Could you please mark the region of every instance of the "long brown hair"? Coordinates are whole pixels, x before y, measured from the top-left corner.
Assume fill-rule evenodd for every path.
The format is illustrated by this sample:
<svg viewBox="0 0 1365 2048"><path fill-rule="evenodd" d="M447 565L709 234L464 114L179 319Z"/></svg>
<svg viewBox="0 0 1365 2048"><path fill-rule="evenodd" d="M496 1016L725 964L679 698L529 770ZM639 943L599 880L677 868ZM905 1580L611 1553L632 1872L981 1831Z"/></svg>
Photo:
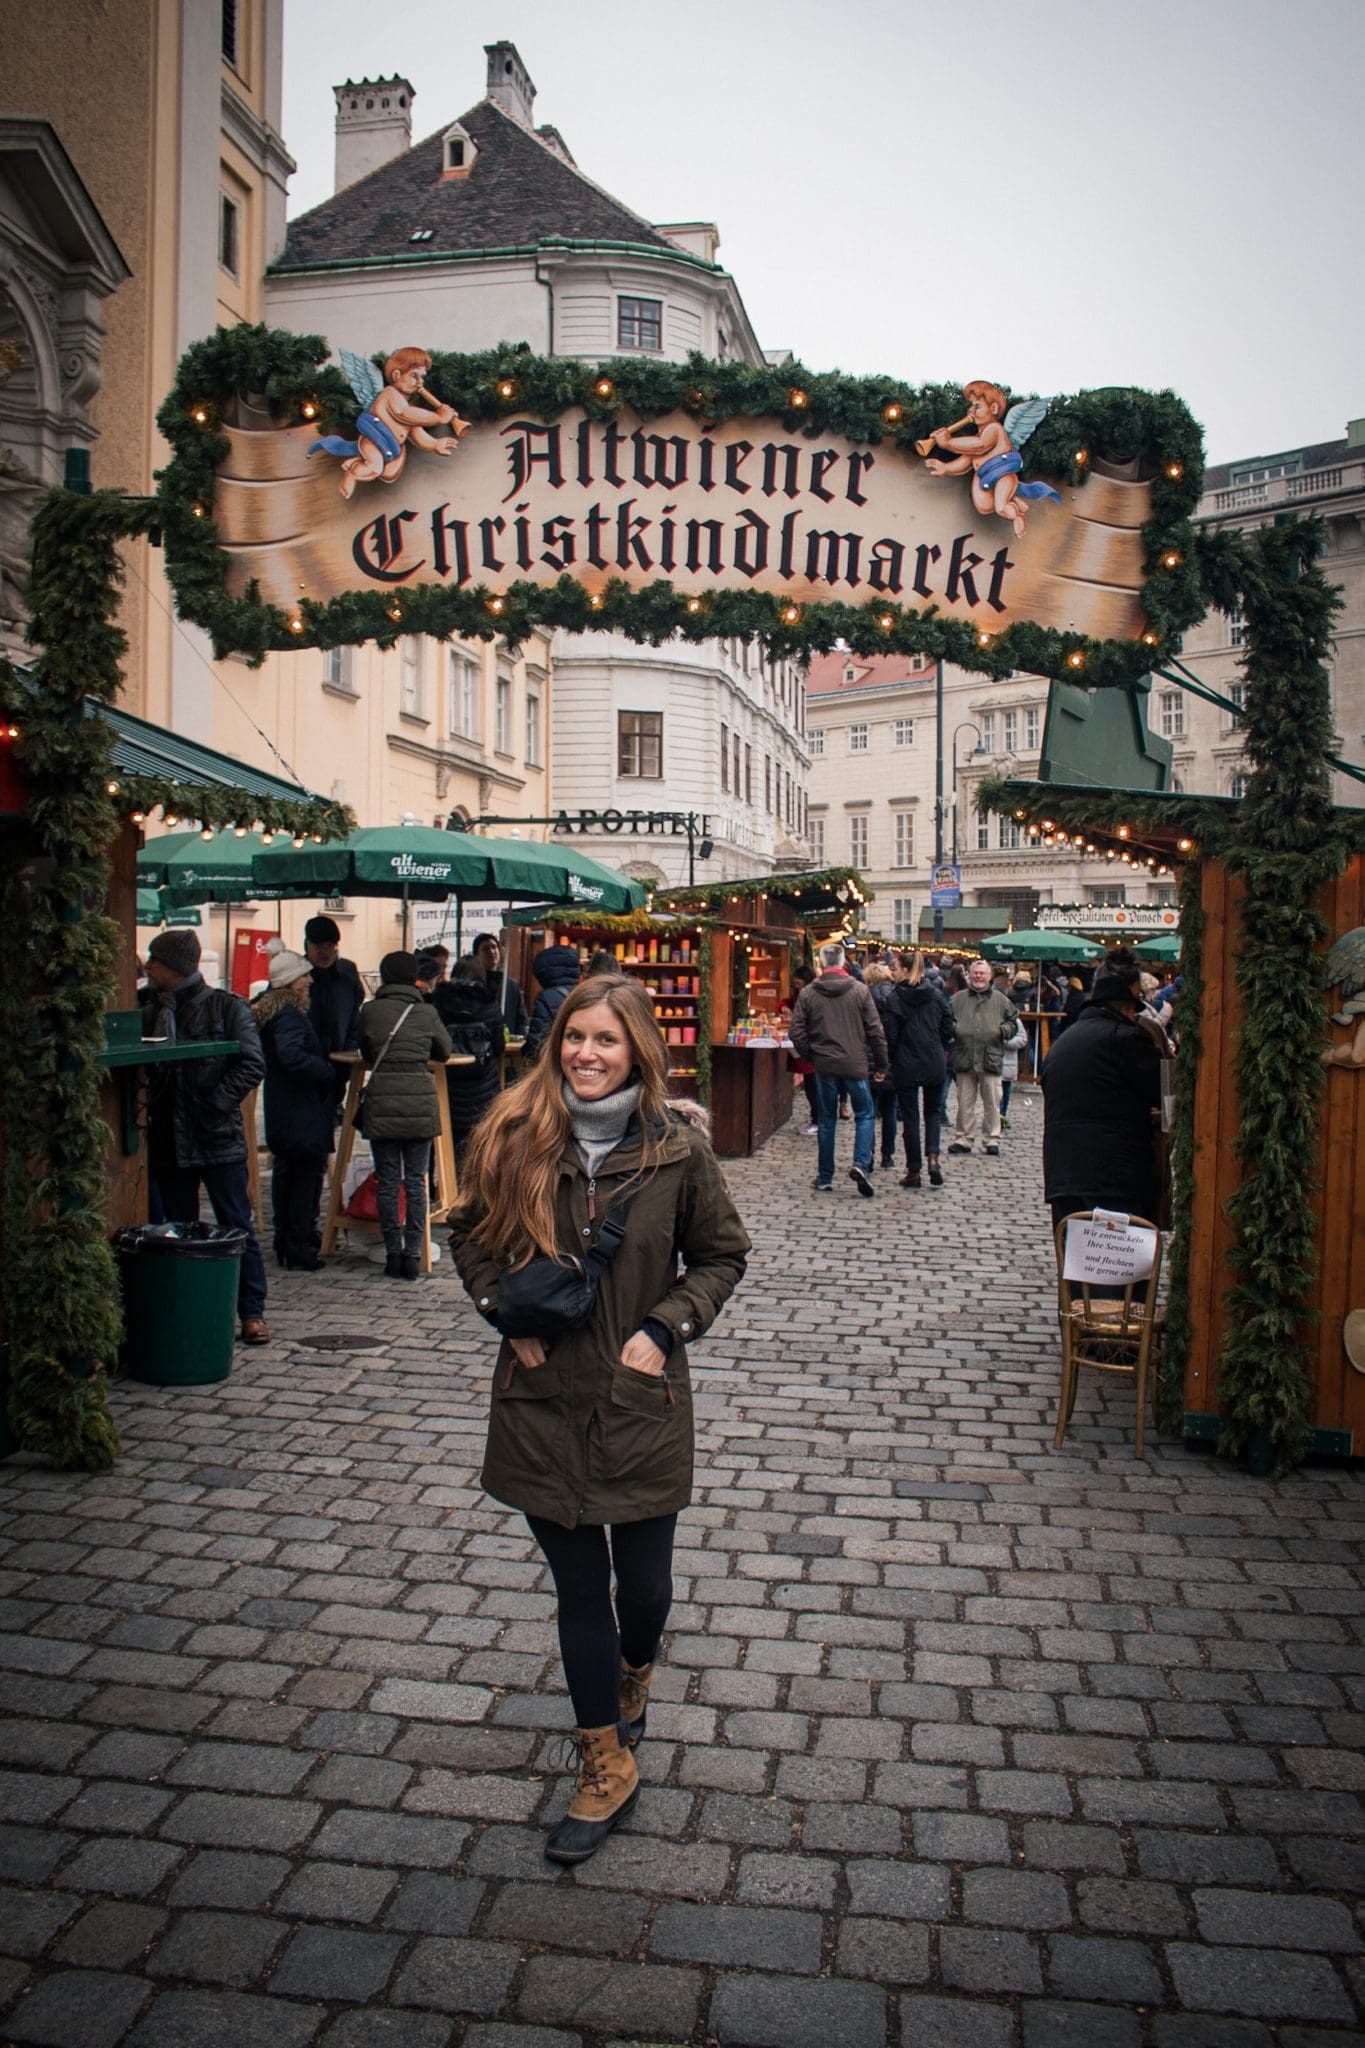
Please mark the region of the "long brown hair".
<svg viewBox="0 0 1365 2048"><path fill-rule="evenodd" d="M514 1087L498 1096L474 1132L466 1157L461 1202L480 1212L471 1234L498 1261L521 1265L537 1254L558 1258L555 1206L560 1161L571 1134L571 1115L564 1102L560 1052L567 1025L582 1011L605 1003L621 1026L632 1051L631 1081L641 1085L638 1113L643 1139L643 1169L657 1164L664 1127L668 1056L647 991L628 976L603 974L579 984L562 1002L536 1065Z"/></svg>

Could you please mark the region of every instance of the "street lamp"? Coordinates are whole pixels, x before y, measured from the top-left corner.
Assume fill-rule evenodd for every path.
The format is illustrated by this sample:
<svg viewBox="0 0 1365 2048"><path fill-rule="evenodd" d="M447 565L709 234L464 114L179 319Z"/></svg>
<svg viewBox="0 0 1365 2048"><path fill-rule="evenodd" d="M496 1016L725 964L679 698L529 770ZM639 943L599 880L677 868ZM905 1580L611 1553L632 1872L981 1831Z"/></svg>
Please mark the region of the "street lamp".
<svg viewBox="0 0 1365 2048"><path fill-rule="evenodd" d="M971 721L964 721L955 728L952 735L952 865L957 866L959 855L958 774L958 759L956 749L957 738L961 731L969 730L975 733L977 743L966 759L984 758L987 752L982 742L981 728Z"/></svg>

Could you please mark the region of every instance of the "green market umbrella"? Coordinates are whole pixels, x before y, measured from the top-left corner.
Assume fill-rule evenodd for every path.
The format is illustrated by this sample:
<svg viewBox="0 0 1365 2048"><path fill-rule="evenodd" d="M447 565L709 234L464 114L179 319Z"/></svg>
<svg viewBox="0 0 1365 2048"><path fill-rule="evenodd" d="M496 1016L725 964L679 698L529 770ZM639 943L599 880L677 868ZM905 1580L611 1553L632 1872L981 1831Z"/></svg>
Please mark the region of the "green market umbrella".
<svg viewBox="0 0 1365 2048"><path fill-rule="evenodd" d="M140 886L137 890L136 924L141 928L149 928L169 923L185 927L201 925L201 916L198 908L168 910L159 889Z"/></svg>
<svg viewBox="0 0 1365 2048"><path fill-rule="evenodd" d="M171 834L150 842L138 857L137 874L139 886L161 887L167 904L173 907L211 902L232 903L314 895L311 884L299 887L261 885L253 873L253 857L266 849L261 833L237 833L231 828L218 831L206 840L200 830Z"/></svg>
<svg viewBox="0 0 1365 2048"><path fill-rule="evenodd" d="M1163 962L1176 962L1181 956L1181 942L1178 932L1164 932L1135 945L1133 951L1140 960Z"/></svg>
<svg viewBox="0 0 1365 2048"><path fill-rule="evenodd" d="M259 851L251 862L255 882L291 894L387 896L416 901L495 898L570 904L606 914L623 914L644 904L644 887L560 846L414 826L360 828L341 841Z"/></svg>
<svg viewBox="0 0 1365 2048"><path fill-rule="evenodd" d="M1027 929L990 936L981 941L979 951L987 960L1056 962L1060 964L1086 964L1102 960L1107 949L1101 944L1069 931Z"/></svg>

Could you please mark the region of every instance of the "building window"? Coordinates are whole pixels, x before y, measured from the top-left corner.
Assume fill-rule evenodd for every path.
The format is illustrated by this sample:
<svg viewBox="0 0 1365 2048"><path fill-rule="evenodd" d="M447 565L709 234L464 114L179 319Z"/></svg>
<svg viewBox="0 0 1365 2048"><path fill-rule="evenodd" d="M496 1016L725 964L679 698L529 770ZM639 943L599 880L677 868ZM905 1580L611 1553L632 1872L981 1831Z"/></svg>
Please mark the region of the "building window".
<svg viewBox="0 0 1365 2048"><path fill-rule="evenodd" d="M527 767L539 767L543 765L542 747L541 699L538 693L528 692L526 703L525 760Z"/></svg>
<svg viewBox="0 0 1365 2048"><path fill-rule="evenodd" d="M221 52L224 59L235 67L238 61L238 0L222 0L221 11Z"/></svg>
<svg viewBox="0 0 1365 2048"><path fill-rule="evenodd" d="M659 712L620 711L618 715L618 774L623 778L660 779L662 775L662 748L663 714Z"/></svg>
<svg viewBox="0 0 1365 2048"><path fill-rule="evenodd" d="M1156 883L1151 890L1151 899L1154 904L1166 908L1175 908L1178 902L1178 890L1174 884L1166 883Z"/></svg>
<svg viewBox="0 0 1365 2048"><path fill-rule="evenodd" d="M720 784L722 792L729 793L729 730L726 724L722 722L720 730Z"/></svg>
<svg viewBox="0 0 1365 2048"><path fill-rule="evenodd" d="M1236 649L1246 645L1247 629L1242 606L1239 604L1227 614L1228 632L1228 644Z"/></svg>
<svg viewBox="0 0 1365 2048"><path fill-rule="evenodd" d="M1246 775L1241 772L1235 772L1229 777L1228 793L1231 798L1239 800L1245 796L1246 790Z"/></svg>
<svg viewBox="0 0 1365 2048"><path fill-rule="evenodd" d="M995 753L995 715L993 711L987 711L980 714L981 736L981 745L983 750L988 753Z"/></svg>
<svg viewBox="0 0 1365 2048"><path fill-rule="evenodd" d="M893 745L897 747L909 747L915 744L915 720L911 718L900 718L893 721Z"/></svg>
<svg viewBox="0 0 1365 2048"><path fill-rule="evenodd" d="M1235 712L1230 710L1225 715L1224 721L1225 729L1234 730L1244 722L1246 687L1245 682L1237 682L1227 686L1226 694L1235 708Z"/></svg>
<svg viewBox="0 0 1365 2048"><path fill-rule="evenodd" d="M823 867L825 859L825 818L819 815L807 819L807 836L814 862L817 867Z"/></svg>
<svg viewBox="0 0 1365 2048"><path fill-rule="evenodd" d="M807 734L808 749L812 757L823 756L825 749L825 731L820 728L810 728Z"/></svg>
<svg viewBox="0 0 1365 2048"><path fill-rule="evenodd" d="M853 724L848 727L848 753L868 752L869 740L869 727L865 724Z"/></svg>
<svg viewBox="0 0 1365 2048"><path fill-rule="evenodd" d="M1018 820L1012 819L1001 819L999 824L998 843L1001 850L1016 850L1022 845L1022 827Z"/></svg>
<svg viewBox="0 0 1365 2048"><path fill-rule="evenodd" d="M619 347L659 351L662 346L662 302L655 299L623 296L618 299L618 329L617 342Z"/></svg>
<svg viewBox="0 0 1365 2048"><path fill-rule="evenodd" d="M1003 730L1003 750L1007 753L1015 752L1017 745L1017 713L1013 710L1007 710L1002 714Z"/></svg>
<svg viewBox="0 0 1365 2048"><path fill-rule="evenodd" d="M981 851L988 851L990 843L989 831L990 827L990 814L978 811L976 815L976 850Z"/></svg>
<svg viewBox="0 0 1365 2048"><path fill-rule="evenodd" d="M752 746L747 742L744 747L744 795L746 804L752 804L753 799L752 778Z"/></svg>
<svg viewBox="0 0 1365 2048"><path fill-rule="evenodd" d="M854 814L849 817L849 853L851 863L856 867L865 867L868 859L869 825L867 816L863 814Z"/></svg>
<svg viewBox="0 0 1365 2048"><path fill-rule="evenodd" d="M764 793L765 809L768 813L772 813L772 771L773 765L771 756L765 754Z"/></svg>
<svg viewBox="0 0 1365 2048"><path fill-rule="evenodd" d="M1089 904L1096 907L1118 907L1124 905L1126 901L1125 886L1120 883L1091 886L1086 889L1086 899Z"/></svg>
<svg viewBox="0 0 1365 2048"><path fill-rule="evenodd" d="M892 906L892 937L894 942L913 946L916 938L916 932L913 920L914 907L912 898L894 898Z"/></svg>
<svg viewBox="0 0 1365 2048"><path fill-rule="evenodd" d="M914 866L914 812L907 810L894 811L893 858L892 866L896 868L909 868Z"/></svg>
<svg viewBox="0 0 1365 2048"><path fill-rule="evenodd" d="M494 744L496 753L511 755L512 705L512 683L510 678L500 674L497 679L495 689L495 729Z"/></svg>
<svg viewBox="0 0 1365 2048"><path fill-rule="evenodd" d="M1160 732L1162 736L1172 739L1183 738L1185 730L1183 694L1178 690L1168 690L1160 693L1159 702Z"/></svg>
<svg viewBox="0 0 1365 2048"><path fill-rule="evenodd" d="M348 647L327 650L324 655L323 685L331 690L348 695L355 695L354 672L354 649Z"/></svg>
<svg viewBox="0 0 1365 2048"><path fill-rule="evenodd" d="M416 719L424 718L422 659L422 642L415 636L406 636L400 644L400 711L403 716Z"/></svg>
<svg viewBox="0 0 1365 2048"><path fill-rule="evenodd" d="M219 265L235 279L241 279L241 209L238 203L225 192L220 192L219 217L219 242L218 257Z"/></svg>
<svg viewBox="0 0 1365 2048"><path fill-rule="evenodd" d="M1037 706L1025 708L1025 749L1029 751L1038 749L1040 741L1040 715L1039 710Z"/></svg>
<svg viewBox="0 0 1365 2048"><path fill-rule="evenodd" d="M477 661L467 653L453 649L449 653L449 688L448 721L451 734L473 742L479 739L480 670Z"/></svg>

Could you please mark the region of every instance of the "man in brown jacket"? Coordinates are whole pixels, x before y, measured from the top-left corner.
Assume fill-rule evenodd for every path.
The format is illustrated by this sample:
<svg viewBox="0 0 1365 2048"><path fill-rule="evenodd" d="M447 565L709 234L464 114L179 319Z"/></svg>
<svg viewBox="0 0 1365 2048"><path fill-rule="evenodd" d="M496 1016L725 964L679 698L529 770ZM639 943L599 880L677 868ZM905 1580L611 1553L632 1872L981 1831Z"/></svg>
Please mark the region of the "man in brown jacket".
<svg viewBox="0 0 1365 2048"><path fill-rule="evenodd" d="M798 1056L814 1065L818 1100L818 1171L812 1187L818 1192L832 1191L840 1082L845 1082L855 1118L854 1157L850 1175L862 1196L871 1198L875 1192L870 1172L873 1163L875 1112L869 1079L880 1083L889 1067L885 1035L873 998L864 984L847 974L843 944L833 943L819 948L820 975L799 994L791 1015L790 1038Z"/></svg>

